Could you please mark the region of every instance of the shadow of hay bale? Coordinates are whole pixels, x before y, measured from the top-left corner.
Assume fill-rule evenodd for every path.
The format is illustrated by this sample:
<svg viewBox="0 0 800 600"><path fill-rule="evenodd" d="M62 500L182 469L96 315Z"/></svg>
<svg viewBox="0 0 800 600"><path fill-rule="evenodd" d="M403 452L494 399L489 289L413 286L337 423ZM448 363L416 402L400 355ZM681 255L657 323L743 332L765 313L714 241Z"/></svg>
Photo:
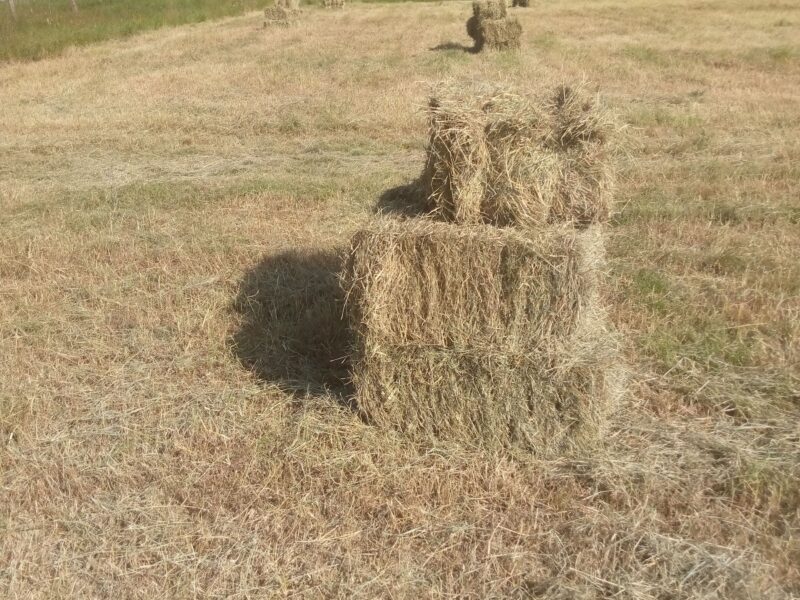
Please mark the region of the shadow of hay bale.
<svg viewBox="0 0 800 600"><path fill-rule="evenodd" d="M377 214L390 215L402 218L412 218L431 214L433 208L430 203L421 178L416 181L386 190L379 198L374 209Z"/></svg>
<svg viewBox="0 0 800 600"><path fill-rule="evenodd" d="M351 335L342 314L344 296L338 281L338 274L342 266L342 254L336 251L294 250L266 257L242 279L233 307L241 317L241 322L231 341L234 352L241 363L264 381L274 383L286 391L298 397L309 395L333 395L343 404L352 407L347 356L351 343Z"/></svg>
<svg viewBox="0 0 800 600"><path fill-rule="evenodd" d="M468 46L460 43L454 42L445 42L433 47L428 50L433 51L439 51L460 50L467 53L474 54L478 53L479 49L475 46Z"/></svg>

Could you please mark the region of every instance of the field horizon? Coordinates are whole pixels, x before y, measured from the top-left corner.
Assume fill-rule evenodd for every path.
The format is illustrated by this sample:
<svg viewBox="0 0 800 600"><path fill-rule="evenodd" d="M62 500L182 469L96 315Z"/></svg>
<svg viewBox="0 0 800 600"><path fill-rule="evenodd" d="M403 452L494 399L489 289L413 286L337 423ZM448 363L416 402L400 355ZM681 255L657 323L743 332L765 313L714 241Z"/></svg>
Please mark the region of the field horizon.
<svg viewBox="0 0 800 600"><path fill-rule="evenodd" d="M800 7L781 2L715 1L534 0L528 9L512 9L523 26L522 52L471 54L465 28L469 2L349 4L341 12L308 7L294 26L264 28L260 12L103 41L39 60L0 63L0 487L0 597L9 598L451 597L470 598L790 599L800 596L800 157ZM619 181L607 247L610 315L623 336L631 386L602 448L590 457L544 460L450 444L423 446L364 422L353 409L337 273L350 236L381 212L394 211L423 168L427 129L424 108L432 85L444 79L502 82L539 95L561 83L586 82L624 127Z"/></svg>

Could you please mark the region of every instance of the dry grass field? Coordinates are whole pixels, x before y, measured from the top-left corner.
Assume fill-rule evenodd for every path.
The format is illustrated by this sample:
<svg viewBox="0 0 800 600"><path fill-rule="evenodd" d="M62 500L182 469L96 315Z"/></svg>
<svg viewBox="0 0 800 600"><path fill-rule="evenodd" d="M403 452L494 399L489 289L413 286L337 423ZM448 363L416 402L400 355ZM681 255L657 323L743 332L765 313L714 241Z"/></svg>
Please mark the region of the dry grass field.
<svg viewBox="0 0 800 600"><path fill-rule="evenodd" d="M534 0L530 9L516 11L524 28L522 53L473 55L463 50L468 3L349 5L342 11L307 10L297 26L262 29L259 14L159 31L79 49L40 62L0 64L0 572L1 598L498 598L775 599L800 597L800 5L789 0ZM633 382L603 451L582 460L531 460L455 446L419 447L361 421L350 406L343 355L347 346L335 273L348 236L420 174L426 137L424 106L430 83L450 76L510 82L535 89L585 77L626 125L627 147L609 243L613 319L625 336Z"/></svg>

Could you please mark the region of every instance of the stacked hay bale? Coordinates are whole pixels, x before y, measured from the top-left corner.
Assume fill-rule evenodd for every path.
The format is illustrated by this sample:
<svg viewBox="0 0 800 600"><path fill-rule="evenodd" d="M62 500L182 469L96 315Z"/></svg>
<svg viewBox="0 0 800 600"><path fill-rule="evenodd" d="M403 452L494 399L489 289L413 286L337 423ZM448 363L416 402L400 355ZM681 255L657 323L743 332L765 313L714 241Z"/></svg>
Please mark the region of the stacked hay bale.
<svg viewBox="0 0 800 600"><path fill-rule="evenodd" d="M368 420L421 440L443 439L485 448L516 448L542 456L586 452L596 442L624 384L615 339L602 304L603 222L608 219L611 171L598 166L610 129L605 115L577 91L565 87L539 104L511 91L481 89L447 95L440 92L430 104L430 143L424 176L435 218L381 221L354 236L343 281L351 323L357 335L352 364L359 406ZM602 183L586 172L602 173Z"/></svg>
<svg viewBox="0 0 800 600"><path fill-rule="evenodd" d="M300 12L299 7L299 0L275 0L275 6L266 8L264 12L265 18L264 27L272 25L289 25L296 22Z"/></svg>
<svg viewBox="0 0 800 600"><path fill-rule="evenodd" d="M466 25L467 33L475 41L475 50L480 51L486 48L492 50L511 50L519 48L522 31L519 21L514 17L508 17L505 0L474 0L473 5L473 16L469 18Z"/></svg>
<svg viewBox="0 0 800 600"><path fill-rule="evenodd" d="M535 102L523 95L506 89L484 86L468 87L450 84L439 88L429 104L429 140L427 160L421 181L434 208L442 218L465 224L484 222L499 226L538 227L551 223L570 222L580 226L603 222L608 219L612 201L614 176L608 139L613 130L612 120L581 87L560 86L549 98Z"/></svg>
<svg viewBox="0 0 800 600"><path fill-rule="evenodd" d="M335 8L340 9L344 7L344 0L324 0L323 4L325 8Z"/></svg>
<svg viewBox="0 0 800 600"><path fill-rule="evenodd" d="M415 222L383 222L354 236L344 283L358 342L354 357L354 377L360 408L370 421L382 427L398 429L418 440L443 439L481 448L516 448L543 456L587 451L596 439L620 389L613 342L605 328L599 303L590 301L597 292L599 239L597 232L566 227L542 230L532 235L485 225L467 227L419 219Z"/></svg>

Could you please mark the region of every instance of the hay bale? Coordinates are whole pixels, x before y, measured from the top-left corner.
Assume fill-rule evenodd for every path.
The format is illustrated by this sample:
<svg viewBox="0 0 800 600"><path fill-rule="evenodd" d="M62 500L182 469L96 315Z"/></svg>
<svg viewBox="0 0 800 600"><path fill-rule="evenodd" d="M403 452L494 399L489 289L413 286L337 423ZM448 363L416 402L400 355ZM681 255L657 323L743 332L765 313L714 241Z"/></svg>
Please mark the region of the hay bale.
<svg viewBox="0 0 800 600"><path fill-rule="evenodd" d="M475 0L472 6L473 12L473 16L480 20L481 19L500 19L507 16L507 8L505 0Z"/></svg>
<svg viewBox="0 0 800 600"><path fill-rule="evenodd" d="M265 19L264 23L264 27L272 25L281 25L286 26L296 22L300 14L299 5L299 0L275 0L275 6L266 8L264 12Z"/></svg>
<svg viewBox="0 0 800 600"><path fill-rule="evenodd" d="M613 200L615 174L612 154L614 149L610 143L616 130L615 125L608 112L602 109L594 98L580 86L575 87L560 85L546 104L546 109L552 116L552 130L547 143L558 153L560 160L557 190L550 212L550 221L571 220L581 224L607 221L610 217Z"/></svg>
<svg viewBox="0 0 800 600"><path fill-rule="evenodd" d="M481 48L487 48L491 50L515 50L520 48L521 44L522 27L519 21L514 17L507 17L500 19L487 19L480 21L480 30Z"/></svg>
<svg viewBox="0 0 800 600"><path fill-rule="evenodd" d="M530 0L513 0L512 2L512 6L515 7L529 7L530 5Z"/></svg>
<svg viewBox="0 0 800 600"><path fill-rule="evenodd" d="M325 8L333 8L340 9L344 7L344 0L324 0L323 4Z"/></svg>
<svg viewBox="0 0 800 600"><path fill-rule="evenodd" d="M429 105L430 134L426 165L421 183L429 192L431 203L446 220L469 224L487 222L502 226L518 224L534 226L544 223L550 200L557 185L555 154L538 142L549 132L549 115L520 95L488 87L476 89L454 86L439 92Z"/></svg>
<svg viewBox="0 0 800 600"><path fill-rule="evenodd" d="M275 25L287 26L297 22L297 14L293 11L280 7L270 7L265 10L265 16L264 27Z"/></svg>
<svg viewBox="0 0 800 600"><path fill-rule="evenodd" d="M473 15L467 22L466 26L468 35L474 40L476 52L486 48L494 50L519 49L522 29L518 19L507 17L507 8L504 0L474 0L473 5Z"/></svg>
<svg viewBox="0 0 800 600"><path fill-rule="evenodd" d="M556 190L549 212L549 222L571 221L578 225L607 222L611 214L614 190L614 178L606 151L603 147L590 146L577 151L569 150L560 155L560 165Z"/></svg>
<svg viewBox="0 0 800 600"><path fill-rule="evenodd" d="M614 128L606 113L580 88L559 87L551 97L537 101L508 89L451 84L440 86L429 103L429 141L425 168L421 180L437 213L445 220L467 224L484 222L502 226L536 227L549 223L568 222L581 226L607 221L613 195L613 172L608 143Z"/></svg>
<svg viewBox="0 0 800 600"><path fill-rule="evenodd" d="M376 336L386 344L465 348L483 344L494 349L502 347L513 353L525 353L540 347L543 339L564 338L574 333L585 299L594 296L602 247L597 230L584 233L560 227L549 228L530 236L489 226L461 227L418 219L403 225L388 220L354 236L348 269L350 281L365 283L365 287L349 285L356 309L367 308L356 320L366 328L365 337ZM401 301L393 297L399 293L408 294ZM376 265L383 275L376 280Z"/></svg>
<svg viewBox="0 0 800 600"><path fill-rule="evenodd" d="M553 141L560 149L567 149L579 147L594 143L600 145L605 144L614 130L613 123L608 113L599 107L596 100L581 86L559 85L545 104L546 110L553 115Z"/></svg>
<svg viewBox="0 0 800 600"><path fill-rule="evenodd" d="M379 426L398 429L419 440L441 439L489 448L513 447L541 455L577 451L590 447L602 430L604 419L618 395L614 339L606 332L597 292L602 239L594 227L584 232L565 227L547 228L532 236L484 225L466 227L420 219L414 222L384 222L355 236L343 280L349 315L357 340L353 361L358 403L367 419Z"/></svg>

